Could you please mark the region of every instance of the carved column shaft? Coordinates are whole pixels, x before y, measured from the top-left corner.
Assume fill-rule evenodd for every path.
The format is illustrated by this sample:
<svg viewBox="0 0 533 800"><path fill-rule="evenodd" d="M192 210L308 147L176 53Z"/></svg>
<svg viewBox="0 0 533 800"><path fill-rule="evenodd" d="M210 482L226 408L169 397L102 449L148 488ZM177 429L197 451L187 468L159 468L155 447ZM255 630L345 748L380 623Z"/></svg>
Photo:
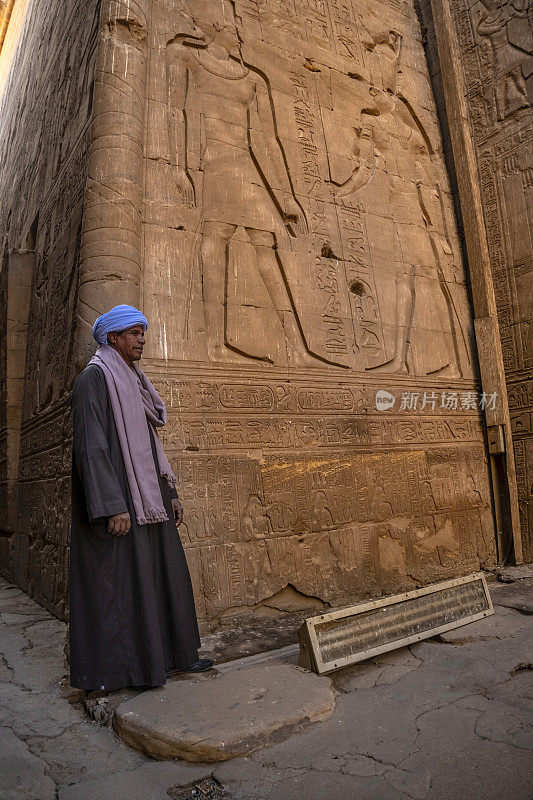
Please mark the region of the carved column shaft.
<svg viewBox="0 0 533 800"><path fill-rule="evenodd" d="M118 2L107 0L102 5L99 49L96 66L93 107L93 132L89 155L80 261L78 309L78 338L76 354L80 362L85 361L90 349L90 327L98 315L119 303L138 304L140 296L144 121L145 107L147 60L145 49L149 0Z"/></svg>

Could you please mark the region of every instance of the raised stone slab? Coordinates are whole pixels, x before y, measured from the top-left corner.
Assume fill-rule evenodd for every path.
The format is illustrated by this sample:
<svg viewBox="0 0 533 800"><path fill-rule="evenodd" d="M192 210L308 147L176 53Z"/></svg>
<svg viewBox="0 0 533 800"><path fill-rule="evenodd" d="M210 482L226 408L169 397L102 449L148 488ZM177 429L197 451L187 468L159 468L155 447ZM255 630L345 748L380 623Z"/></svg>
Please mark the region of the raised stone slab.
<svg viewBox="0 0 533 800"><path fill-rule="evenodd" d="M127 744L142 750L157 759L182 759L207 762L222 761L248 753L260 747L280 741L309 724L328 717L334 706L334 695L330 680L287 664L263 664L225 672L211 678L203 676L169 682L165 687L143 693L121 704L116 710L113 723L116 732Z"/></svg>

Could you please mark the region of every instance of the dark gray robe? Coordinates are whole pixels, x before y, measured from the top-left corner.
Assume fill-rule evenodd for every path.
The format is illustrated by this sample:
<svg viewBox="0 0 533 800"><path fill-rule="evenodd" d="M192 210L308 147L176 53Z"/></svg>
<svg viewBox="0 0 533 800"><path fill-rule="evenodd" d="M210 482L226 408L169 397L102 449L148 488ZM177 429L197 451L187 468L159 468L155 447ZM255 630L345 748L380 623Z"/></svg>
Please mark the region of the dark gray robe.
<svg viewBox="0 0 533 800"><path fill-rule="evenodd" d="M115 689L127 686L157 686L165 683L165 669L188 667L197 660L200 643L190 576L181 542L173 518L170 489L165 479L160 479L160 488L170 521L142 526L137 524L104 374L98 365L89 365L76 380L72 398L74 440L73 445L71 555L70 568L70 669L72 686L88 690ZM126 535L111 535L106 531L109 516L127 511L131 516L131 529ZM152 433L152 453L146 454L157 462Z"/></svg>

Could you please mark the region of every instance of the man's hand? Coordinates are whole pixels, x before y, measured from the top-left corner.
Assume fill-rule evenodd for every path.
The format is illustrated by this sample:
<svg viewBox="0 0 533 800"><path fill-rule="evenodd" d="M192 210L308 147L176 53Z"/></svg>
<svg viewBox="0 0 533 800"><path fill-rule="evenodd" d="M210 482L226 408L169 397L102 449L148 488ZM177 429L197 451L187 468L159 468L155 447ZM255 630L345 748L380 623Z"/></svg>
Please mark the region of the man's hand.
<svg viewBox="0 0 533 800"><path fill-rule="evenodd" d="M178 499L174 498L173 497L172 501L172 506L174 514L174 518L176 526L177 527L182 523L183 519L183 509Z"/></svg>
<svg viewBox="0 0 533 800"><path fill-rule="evenodd" d="M131 522L129 513L125 512L113 516L109 518L108 527L107 526L108 533L115 535L124 535L131 529Z"/></svg>

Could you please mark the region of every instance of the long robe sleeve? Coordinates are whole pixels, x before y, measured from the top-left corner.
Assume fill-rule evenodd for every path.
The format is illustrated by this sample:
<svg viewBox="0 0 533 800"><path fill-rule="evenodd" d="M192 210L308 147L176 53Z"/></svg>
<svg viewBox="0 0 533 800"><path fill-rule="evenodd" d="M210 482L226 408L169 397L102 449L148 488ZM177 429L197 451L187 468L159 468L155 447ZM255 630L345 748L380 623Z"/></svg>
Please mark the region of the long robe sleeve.
<svg viewBox="0 0 533 800"><path fill-rule="evenodd" d="M108 517L129 511L110 457L106 425L108 394L103 373L99 368L87 368L78 378L74 386L72 398L73 429L74 433L73 444L74 461L84 490L89 521L92 522L103 517Z"/></svg>

